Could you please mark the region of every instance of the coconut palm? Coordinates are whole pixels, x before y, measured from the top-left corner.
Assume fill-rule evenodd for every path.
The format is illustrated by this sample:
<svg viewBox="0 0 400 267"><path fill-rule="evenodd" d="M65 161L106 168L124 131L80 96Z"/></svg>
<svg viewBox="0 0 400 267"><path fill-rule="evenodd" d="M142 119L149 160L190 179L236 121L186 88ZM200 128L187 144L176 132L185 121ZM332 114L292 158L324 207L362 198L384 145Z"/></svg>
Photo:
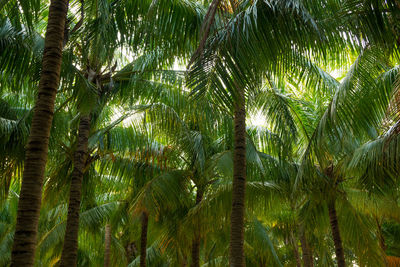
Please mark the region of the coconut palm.
<svg viewBox="0 0 400 267"><path fill-rule="evenodd" d="M32 266L34 261L39 213L41 202L42 187L47 157L49 135L53 117L55 97L59 84L65 23L67 14L68 5L68 1L52 1L49 8L48 24L45 39L44 50L42 60L42 67L38 93L33 114L25 159L21 190L18 208L17 221L13 244L12 263L13 266Z"/></svg>
<svg viewBox="0 0 400 267"><path fill-rule="evenodd" d="M217 28L212 36L200 43L199 52L194 55L196 62L191 68L190 84L196 93L201 93L211 87L219 89L213 92L215 98L224 103L234 115L235 127L235 141L234 188L232 201L230 263L233 266L244 266L243 242L244 238L244 199L246 175L245 144L245 95L261 85L263 71L271 72L277 70L282 71L286 63L294 57L292 52L294 43L300 53L309 53L313 50L312 44L317 44L316 49L328 38L334 44L340 43L339 38L330 33L331 28L324 23L318 24L317 18L313 18L310 14L320 8L318 4L314 6L298 1L291 1L287 3L279 1L244 3L238 2L223 4L218 1L213 1L208 14L211 16L215 15L214 9L219 5L224 7L225 12L218 21L223 25ZM211 19L205 22L211 24L215 20ZM208 47L203 48L207 39ZM295 14L289 16L284 14ZM209 30L209 26L204 28ZM209 31L205 31L206 36ZM268 44L267 48L264 44Z"/></svg>
<svg viewBox="0 0 400 267"><path fill-rule="evenodd" d="M123 79L137 79L132 77L132 74L137 74L151 71L147 69L142 69L135 72L129 72L129 66L125 67L122 73L117 73L115 78L112 74L116 66L110 68L115 51L122 44L114 42L119 29L117 13L107 13L105 9L101 12L97 11L92 15L86 11L86 16L95 19L86 21L83 25L88 26L79 30L79 38L83 37L81 41L72 39L74 42L85 44L89 47L89 51L85 51L79 64L82 69L78 75L78 86L89 87L86 91L89 92L94 90L97 95L99 100L93 100L99 102L103 105L112 99L112 95L119 94L119 90L124 87L127 91L127 86L118 86L115 91L112 84ZM94 114L92 110L81 110L77 147L74 153L74 173L72 174L71 187L69 206L69 217L61 262L61 266L65 266L75 265L77 254L77 245L79 214L82 178L86 167L85 162L87 157L88 149L89 134ZM160 56L152 61L143 63L151 64L152 68L158 68L162 66L162 61L167 61L172 57L167 50L165 55L162 52ZM105 23L95 24L94 22L98 20L103 21L110 21L110 19L114 19L113 23ZM94 39L90 38L92 31L98 33ZM101 67L109 68L107 73ZM82 80L79 76L84 76L86 81ZM107 9L107 5L100 7ZM86 104L80 103L78 105L84 106ZM133 23L130 27L136 27ZM123 77L120 76L127 74L127 76ZM104 41L109 39L109 43ZM118 12L118 8L114 11ZM81 53L78 49L77 53Z"/></svg>

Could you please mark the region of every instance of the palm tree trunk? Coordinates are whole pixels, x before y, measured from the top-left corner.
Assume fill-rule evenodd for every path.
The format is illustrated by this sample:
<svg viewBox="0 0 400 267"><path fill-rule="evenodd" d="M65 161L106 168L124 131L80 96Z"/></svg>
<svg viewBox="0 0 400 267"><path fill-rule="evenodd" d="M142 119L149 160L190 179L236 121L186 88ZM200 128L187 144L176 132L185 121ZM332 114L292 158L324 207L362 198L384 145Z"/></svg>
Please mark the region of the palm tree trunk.
<svg viewBox="0 0 400 267"><path fill-rule="evenodd" d="M199 267L200 265L200 243L201 241L200 234L201 233L197 232L192 242L192 262L191 267ZM203 191L199 186L196 195L196 206L200 203L203 197ZM199 231L199 225L197 231Z"/></svg>
<svg viewBox="0 0 400 267"><path fill-rule="evenodd" d="M344 267L346 266L343 247L339 228L338 222L335 205L335 201L334 200L328 203L329 218L330 216L330 222L335 248L336 258L338 266L339 267Z"/></svg>
<svg viewBox="0 0 400 267"><path fill-rule="evenodd" d="M134 259L136 258L137 252L137 248L135 242L131 242L126 245L125 250L127 262L129 263Z"/></svg>
<svg viewBox="0 0 400 267"><path fill-rule="evenodd" d="M385 252L387 248L386 249L385 239L383 235L381 224L376 216L375 219L377 226L377 231L378 229L377 233L379 241L380 248L381 248L383 252Z"/></svg>
<svg viewBox="0 0 400 267"><path fill-rule="evenodd" d="M141 244L140 251L141 249L140 256L140 267L146 267L146 258L147 242L147 238L148 220L148 216L147 212L143 212L142 215L142 220L141 239Z"/></svg>
<svg viewBox="0 0 400 267"><path fill-rule="evenodd" d="M53 119L55 99L60 79L60 75L65 24L68 7L68 0L53 0L50 5L48 19L48 23L45 38L45 45L43 53L42 68L37 98L35 104L26 151L24 169L18 206L16 225L11 260L11 266L33 266L35 254L39 213L41 205L42 190L45 168L47 160L50 131Z"/></svg>
<svg viewBox="0 0 400 267"><path fill-rule="evenodd" d="M183 257L182 260L181 267L187 267L187 261L186 257Z"/></svg>
<svg viewBox="0 0 400 267"><path fill-rule="evenodd" d="M72 173L70 189L70 194L66 229L60 265L62 267L67 267L76 266L78 246L78 238L79 222L81 195L82 183L88 148L88 143L90 128L90 115L82 115L80 119L77 148L74 154L74 168Z"/></svg>
<svg viewBox="0 0 400 267"><path fill-rule="evenodd" d="M305 267L313 267L314 265L312 252L308 244L305 234L304 230L301 230L300 237L300 241L303 254L303 263Z"/></svg>
<svg viewBox="0 0 400 267"><path fill-rule="evenodd" d="M245 118L246 114L245 109L245 101L244 90L242 89L240 93L240 98L236 106L234 116L234 132L235 136L234 153L233 187L232 192L232 203L231 222L230 245L230 266L237 267L241 267L245 266L244 247L244 224L245 202L246 165L246 125Z"/></svg>
<svg viewBox="0 0 400 267"><path fill-rule="evenodd" d="M105 229L105 242L104 259L104 267L109 267L110 265L110 256L111 238L111 228L110 224L106 224Z"/></svg>
<svg viewBox="0 0 400 267"><path fill-rule="evenodd" d="M301 267L301 260L299 254L298 247L298 243L295 238L293 232L291 232L291 242L293 246L294 254L296 262L296 266L299 267Z"/></svg>

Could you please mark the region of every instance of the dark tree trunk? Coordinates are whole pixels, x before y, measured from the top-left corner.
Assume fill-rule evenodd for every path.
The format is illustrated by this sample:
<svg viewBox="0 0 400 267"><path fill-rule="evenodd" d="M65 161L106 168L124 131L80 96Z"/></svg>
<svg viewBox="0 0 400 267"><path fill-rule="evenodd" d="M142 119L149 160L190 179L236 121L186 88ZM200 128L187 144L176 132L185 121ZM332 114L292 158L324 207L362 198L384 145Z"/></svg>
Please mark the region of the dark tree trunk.
<svg viewBox="0 0 400 267"><path fill-rule="evenodd" d="M68 7L68 0L53 0L50 5L48 19L42 63L42 69L39 86L38 93L35 104L26 151L23 176L17 214L16 227L14 238L11 260L11 266L33 266L35 254L39 213L41 205L42 190L45 168L47 160L50 131L52 123L54 111L54 106L57 90L59 86L65 23Z"/></svg>
<svg viewBox="0 0 400 267"><path fill-rule="evenodd" d="M298 241L296 240L294 235L292 231L291 236L291 242L293 246L294 256L295 256L296 264L297 267L301 267L301 260L299 254L298 247L298 243L297 243Z"/></svg>
<svg viewBox="0 0 400 267"><path fill-rule="evenodd" d="M245 98L243 88L240 93L240 98L235 107L234 120L234 133L235 137L234 152L234 162L233 179L232 200L231 224L230 243L230 253L229 258L230 262L230 266L237 267L241 267L245 266L244 247L244 227L245 205L246 167L246 125L245 118L246 114L245 109Z"/></svg>
<svg viewBox="0 0 400 267"><path fill-rule="evenodd" d="M191 267L199 267L200 265L200 243L201 241L200 234L198 231L200 231L199 226L198 226L197 233L195 233L195 236L192 242L192 262ZM199 188L198 189L196 195L196 206L200 203L203 197L203 190Z"/></svg>
<svg viewBox="0 0 400 267"><path fill-rule="evenodd" d="M148 216L147 212L143 212L142 215L142 225L141 234L140 259L140 267L146 267L146 258L147 242L147 238L148 220Z"/></svg>
<svg viewBox="0 0 400 267"><path fill-rule="evenodd" d="M338 222L335 205L335 201L332 201L328 203L328 208L332 233L334 243L335 247L336 258L338 266L339 267L344 267L346 266L343 247L339 228Z"/></svg>
<svg viewBox="0 0 400 267"><path fill-rule="evenodd" d="M88 143L90 128L90 115L82 115L80 119L79 127L77 148L74 154L74 168L72 173L70 189L70 195L68 209L67 223L63 247L60 264L61 267L69 267L76 266L77 259L78 243L79 219L80 212L81 194L83 176L86 163L88 148Z"/></svg>
<svg viewBox="0 0 400 267"><path fill-rule="evenodd" d="M377 226L377 231L378 229L377 233L379 240L379 244L382 250L383 251L385 252L387 248L386 249L385 239L383 235L381 224L378 219L379 218L375 218Z"/></svg>
<svg viewBox="0 0 400 267"><path fill-rule="evenodd" d="M188 258L184 257L182 259L181 267L187 267L187 259Z"/></svg>
<svg viewBox="0 0 400 267"><path fill-rule="evenodd" d="M111 238L111 228L110 224L106 224L105 229L105 241L104 258L104 267L109 267L110 265L110 258Z"/></svg>
<svg viewBox="0 0 400 267"><path fill-rule="evenodd" d="M135 259L138 251L137 252L137 248L135 242L130 242L132 243L128 243L128 244L125 248L126 256L128 264L129 263L134 259Z"/></svg>
<svg viewBox="0 0 400 267"><path fill-rule="evenodd" d="M313 257L311 249L308 244L304 230L301 230L300 237L300 241L303 254L303 261L304 267L313 267L314 265Z"/></svg>

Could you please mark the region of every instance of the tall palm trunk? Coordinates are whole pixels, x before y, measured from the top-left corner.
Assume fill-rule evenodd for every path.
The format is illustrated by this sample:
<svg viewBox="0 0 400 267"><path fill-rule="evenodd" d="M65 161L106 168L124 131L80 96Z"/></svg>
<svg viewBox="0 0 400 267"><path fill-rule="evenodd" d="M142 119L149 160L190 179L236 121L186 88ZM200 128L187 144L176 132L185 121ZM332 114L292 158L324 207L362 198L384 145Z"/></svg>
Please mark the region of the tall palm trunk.
<svg viewBox="0 0 400 267"><path fill-rule="evenodd" d="M296 266L299 267L301 267L301 260L299 254L298 246L298 242L295 238L293 232L291 232L291 241L293 248L295 258L296 262Z"/></svg>
<svg viewBox="0 0 400 267"><path fill-rule="evenodd" d="M90 115L82 115L80 119L77 148L74 154L74 168L72 173L70 189L70 196L69 200L67 222L65 235L63 248L61 258L60 266L64 267L69 267L76 266L78 246L79 217L80 213L81 191L82 187L83 173L85 167L88 149L88 143L90 128Z"/></svg>
<svg viewBox="0 0 400 267"><path fill-rule="evenodd" d="M379 221L377 217L375 217L375 219L377 226L377 234L379 241L380 248L381 248L383 252L385 252L387 248L386 249L385 239L383 235L381 223Z"/></svg>
<svg viewBox="0 0 400 267"><path fill-rule="evenodd" d="M141 235L140 260L140 267L146 267L146 258L147 242L147 238L148 220L148 214L147 212L143 212L142 215L142 224Z"/></svg>
<svg viewBox="0 0 400 267"><path fill-rule="evenodd" d="M135 242L131 242L126 245L125 250L127 262L131 262L132 260L136 258L137 252L137 248Z"/></svg>
<svg viewBox="0 0 400 267"><path fill-rule="evenodd" d="M313 257L312 252L308 244L304 230L301 230L300 237L300 242L303 254L303 261L304 267L313 267L314 265Z"/></svg>
<svg viewBox="0 0 400 267"><path fill-rule="evenodd" d="M187 267L187 261L186 257L184 257L182 258L181 267Z"/></svg>
<svg viewBox="0 0 400 267"><path fill-rule="evenodd" d="M14 238L11 260L11 266L33 266L35 254L39 213L41 205L42 190L45 168L47 160L50 131L52 123L54 110L54 106L57 90L59 86L65 23L68 7L68 0L53 0L50 5L48 19L42 63L42 69L38 92L33 112L33 116L26 151L23 175L17 214L16 228Z"/></svg>
<svg viewBox="0 0 400 267"><path fill-rule="evenodd" d="M344 256L344 252L342 244L341 236L340 234L338 222L335 205L335 201L333 200L328 203L328 208L330 220L330 222L335 248L336 258L338 265L338 267L345 267L346 265Z"/></svg>
<svg viewBox="0 0 400 267"><path fill-rule="evenodd" d="M192 262L191 267L199 267L200 265L200 243L201 241L200 234L198 231L200 231L199 226L197 226L197 232L192 242ZM196 195L196 206L200 203L203 197L203 190L200 188L198 188Z"/></svg>
<svg viewBox="0 0 400 267"><path fill-rule="evenodd" d="M246 114L245 109L245 99L244 90L241 88L240 98L237 102L234 115L234 133L235 137L234 152L234 162L233 179L232 200L231 224L230 243L230 254L229 258L230 262L230 266L237 267L245 266L244 249L244 225L245 203L246 164L246 125L245 118Z"/></svg>
<svg viewBox="0 0 400 267"><path fill-rule="evenodd" d="M106 224L105 229L105 241L104 258L104 267L109 267L110 265L110 256L111 238L111 228L110 224Z"/></svg>

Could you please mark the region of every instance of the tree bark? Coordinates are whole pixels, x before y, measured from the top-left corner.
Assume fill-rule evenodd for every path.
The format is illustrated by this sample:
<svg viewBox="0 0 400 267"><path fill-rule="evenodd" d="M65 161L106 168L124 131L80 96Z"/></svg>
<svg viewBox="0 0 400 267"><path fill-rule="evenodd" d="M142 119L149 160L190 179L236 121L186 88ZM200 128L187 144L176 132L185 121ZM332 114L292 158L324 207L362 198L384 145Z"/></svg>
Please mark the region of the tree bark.
<svg viewBox="0 0 400 267"><path fill-rule="evenodd" d="M300 237L300 241L303 254L303 263L305 267L313 267L314 265L313 257L312 252L308 244L304 230L301 230Z"/></svg>
<svg viewBox="0 0 400 267"><path fill-rule="evenodd" d="M376 216L375 219L377 226L377 231L378 229L377 233L379 240L379 244L383 252L385 252L387 248L386 249L385 239L383 235L381 224Z"/></svg>
<svg viewBox="0 0 400 267"><path fill-rule="evenodd" d="M298 244L294 236L293 232L291 232L291 242L293 246L294 256L295 256L296 264L297 267L301 267L301 260L299 254L298 248Z"/></svg>
<svg viewBox="0 0 400 267"><path fill-rule="evenodd" d="M35 254L39 213L41 205L42 191L46 161L47 163L49 136L53 118L55 100L58 87L59 86L65 23L68 7L68 0L53 0L50 5L48 19L42 63L42 68L37 98L35 104L26 151L23 176L17 214L16 227L14 238L11 260L11 266L33 266Z"/></svg>
<svg viewBox="0 0 400 267"><path fill-rule="evenodd" d="M141 244L140 251L141 249L140 256L140 267L146 267L146 258L147 242L147 238L148 220L148 216L147 212L143 212L142 215L142 220L141 239Z"/></svg>
<svg viewBox="0 0 400 267"><path fill-rule="evenodd" d="M90 128L90 115L82 115L80 119L78 137L78 142L76 150L74 154L74 168L72 173L70 189L70 194L66 230L60 264L61 267L69 267L76 266L77 259L78 243L79 219L80 212L81 194L83 176L83 172L85 167L88 149L88 143Z"/></svg>
<svg viewBox="0 0 400 267"><path fill-rule="evenodd" d="M104 258L104 267L109 267L110 265L110 257L111 239L111 228L110 224L106 224L105 229L105 241Z"/></svg>
<svg viewBox="0 0 400 267"><path fill-rule="evenodd" d="M332 233L334 243L335 247L336 258L338 266L339 267L344 267L346 266L343 247L339 228L338 222L335 205L335 201L334 200L328 203L328 208Z"/></svg>
<svg viewBox="0 0 400 267"><path fill-rule="evenodd" d="M137 248L135 242L130 242L125 248L127 262L130 263L135 257L136 259L137 252Z"/></svg>
<svg viewBox="0 0 400 267"><path fill-rule="evenodd" d="M182 259L181 267L187 267L187 259L188 258L184 257Z"/></svg>
<svg viewBox="0 0 400 267"><path fill-rule="evenodd" d="M192 242L192 262L191 267L199 267L200 265L200 244L201 240L199 230L200 232L199 226L197 226L197 233L195 233L195 236ZM196 198L196 206L200 203L203 197L203 190L200 188L197 189Z"/></svg>
<svg viewBox="0 0 400 267"><path fill-rule="evenodd" d="M245 204L246 168L246 123L245 118L246 114L245 109L245 99L244 90L241 88L240 98L237 102L234 115L234 133L235 137L234 152L234 162L233 179L232 200L231 224L230 243L230 253L229 258L230 262L230 266L237 267L241 267L245 266L244 247L244 226Z"/></svg>

